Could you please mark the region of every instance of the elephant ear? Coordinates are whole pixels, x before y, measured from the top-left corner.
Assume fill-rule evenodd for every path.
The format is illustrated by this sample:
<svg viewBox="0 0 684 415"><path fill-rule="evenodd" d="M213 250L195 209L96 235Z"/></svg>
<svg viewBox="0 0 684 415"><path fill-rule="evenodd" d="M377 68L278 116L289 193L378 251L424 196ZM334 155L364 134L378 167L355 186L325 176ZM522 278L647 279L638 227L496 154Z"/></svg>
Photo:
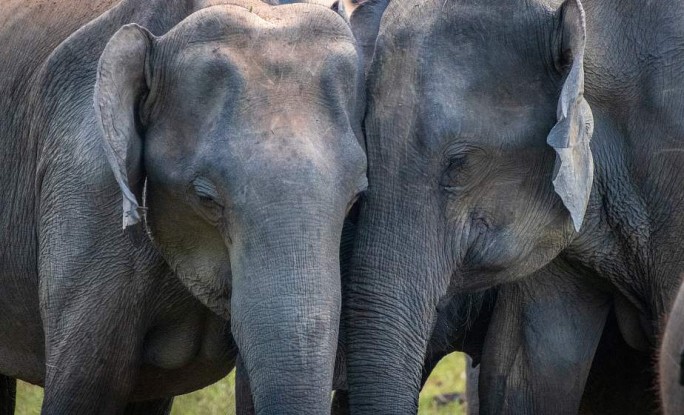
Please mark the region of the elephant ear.
<svg viewBox="0 0 684 415"><path fill-rule="evenodd" d="M127 24L117 31L107 44L99 60L94 96L95 111L100 125L105 153L116 180L123 194L123 228L139 223L141 219L139 201L142 197L142 186L144 179L142 160L142 151L143 147L139 109L142 100L148 93L148 84L146 77L146 62L153 36L145 29L135 24Z"/></svg>
<svg viewBox="0 0 684 415"><path fill-rule="evenodd" d="M547 138L547 143L554 148L557 154L553 183L555 191L560 197L571 216L575 230L579 232L586 212L593 181L594 164L589 144L593 133L593 118L591 110L583 95L584 91L584 76L583 63L586 38L586 30L585 15L580 0L566 0L560 8L561 21L560 32L560 60L566 74L557 109L557 122Z"/></svg>
<svg viewBox="0 0 684 415"><path fill-rule="evenodd" d="M346 10L347 13L351 13L349 20L352 31L360 48L364 62L364 69L367 74L375 49L376 41L379 31L381 20L385 10L389 4L390 0L366 0L362 2L360 0L351 11ZM344 3L340 0L340 4ZM351 2L351 0L346 1Z"/></svg>

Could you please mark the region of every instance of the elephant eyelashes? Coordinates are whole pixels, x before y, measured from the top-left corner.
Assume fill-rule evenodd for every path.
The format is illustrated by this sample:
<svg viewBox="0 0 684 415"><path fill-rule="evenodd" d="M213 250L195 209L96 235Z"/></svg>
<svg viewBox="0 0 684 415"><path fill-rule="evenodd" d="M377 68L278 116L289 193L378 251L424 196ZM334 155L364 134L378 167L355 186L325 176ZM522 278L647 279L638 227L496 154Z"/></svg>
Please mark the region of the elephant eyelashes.
<svg viewBox="0 0 684 415"><path fill-rule="evenodd" d="M446 191L451 192L457 192L464 191L476 184L483 175L489 170L490 165L486 150L480 147L468 144L459 143L451 149L447 151L447 160L446 167L440 179L439 185Z"/></svg>
<svg viewBox="0 0 684 415"><path fill-rule="evenodd" d="M208 195L198 194L198 197L201 203L206 206L211 206L211 207L215 206L220 207L222 206L214 199L214 197Z"/></svg>
<svg viewBox="0 0 684 415"><path fill-rule="evenodd" d="M217 200L220 200L218 192L215 186L209 180L199 177L192 182L192 187L201 207L200 213L208 220L213 223L217 223L221 218L223 211L223 205Z"/></svg>
<svg viewBox="0 0 684 415"><path fill-rule="evenodd" d="M469 157L465 155L459 155L461 156L451 158L448 165L441 177L440 184L446 191L458 191L463 190L468 183L470 175L469 172Z"/></svg>

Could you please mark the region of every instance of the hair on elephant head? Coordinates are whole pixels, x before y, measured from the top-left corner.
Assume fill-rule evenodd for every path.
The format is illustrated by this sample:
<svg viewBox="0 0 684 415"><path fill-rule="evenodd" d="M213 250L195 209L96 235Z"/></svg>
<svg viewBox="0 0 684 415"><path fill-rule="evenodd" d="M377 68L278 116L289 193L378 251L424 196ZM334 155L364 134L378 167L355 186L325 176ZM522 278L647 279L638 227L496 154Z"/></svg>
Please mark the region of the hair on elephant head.
<svg viewBox="0 0 684 415"><path fill-rule="evenodd" d="M146 225L160 252L195 296L229 320L248 373L258 413L289 408L296 413L321 413L329 410L340 303L339 244L345 215L358 193L365 189L365 155L360 144L359 91L363 78L352 35L344 20L327 8L303 4L271 7L259 2L238 1L233 5L211 5L195 12L162 37L155 37L144 28L133 24L122 27L110 40L100 58L95 96L107 156L123 195L123 227L134 226L142 219L139 207L145 182ZM300 378L304 384L293 393L291 380Z"/></svg>

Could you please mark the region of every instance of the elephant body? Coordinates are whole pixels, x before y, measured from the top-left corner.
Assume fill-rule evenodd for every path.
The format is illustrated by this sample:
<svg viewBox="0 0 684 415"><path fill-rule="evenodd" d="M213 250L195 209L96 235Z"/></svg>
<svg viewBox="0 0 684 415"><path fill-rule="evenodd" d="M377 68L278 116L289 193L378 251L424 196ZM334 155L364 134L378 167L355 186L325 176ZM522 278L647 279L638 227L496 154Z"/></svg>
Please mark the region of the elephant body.
<svg viewBox="0 0 684 415"><path fill-rule="evenodd" d="M416 410L424 354L446 296L500 286L483 346L479 387L480 413L577 413L596 350L612 311L624 341L650 360L684 267L678 236L684 232L682 150L684 135L684 77L675 69L682 66L684 7L673 3L653 5L630 1L446 2L418 1L392 2L384 13L368 77L368 109L365 122L370 186L363 200L343 317L347 341L350 404L353 412L411 413ZM643 402L654 402L653 391Z"/></svg>
<svg viewBox="0 0 684 415"><path fill-rule="evenodd" d="M0 183L4 196L2 205L3 237L0 308L1 353L0 373L36 384L50 384L52 376L57 376L59 385L46 391L46 409L57 400L89 401L94 396L107 406L109 398L121 400L119 388L131 391L136 400L154 399L188 392L220 379L231 368L236 350L230 351L230 335L225 322L192 297L149 243L138 247L120 230L118 196L107 175L109 170L95 135L91 92L99 54L112 33L124 22L137 21L163 33L189 13L187 9L167 7L167 16L155 17L137 10L131 2L120 4L89 27L81 28L113 6L115 2L70 2L62 3L58 11L41 2L11 2L3 4L3 61L0 106L2 110L2 159L5 173ZM145 356L131 363L118 349L135 351ZM82 383L82 367L92 372L86 374L104 383ZM130 376L132 365L144 364L137 379ZM94 351L104 364L91 360Z"/></svg>
<svg viewBox="0 0 684 415"><path fill-rule="evenodd" d="M66 1L56 5L41 1L4 1L0 15L0 91L1 220L0 277L0 371L5 379L17 378L45 386L44 413L119 413L129 401L158 400L163 411L172 395L190 392L222 378L234 366L239 344L259 413L304 413L329 408L339 309L339 242L345 210L365 184L365 157L358 141L361 81L351 33L341 17L318 5L269 6L254 1ZM292 380L271 371L273 366L300 379L305 388L292 387ZM145 403L129 406L130 413L150 413L152 407ZM280 42L288 42L290 56L279 54ZM317 59L317 65L297 57L303 54ZM185 182L178 180L182 174L194 174ZM260 212L271 221L256 218Z"/></svg>

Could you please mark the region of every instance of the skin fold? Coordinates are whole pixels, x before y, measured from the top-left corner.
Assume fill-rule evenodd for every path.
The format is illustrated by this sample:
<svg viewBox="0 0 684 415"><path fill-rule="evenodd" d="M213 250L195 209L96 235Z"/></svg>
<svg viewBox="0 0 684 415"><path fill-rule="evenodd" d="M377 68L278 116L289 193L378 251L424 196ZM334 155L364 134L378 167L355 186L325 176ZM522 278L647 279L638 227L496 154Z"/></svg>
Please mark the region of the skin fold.
<svg viewBox="0 0 684 415"><path fill-rule="evenodd" d="M6 173L2 177L0 272L0 372L10 392L14 377L45 386L44 414L164 413L170 408L171 396L192 391L220 379L234 366L238 350L257 413L328 413L338 337L340 298L340 242L345 214L366 184L360 124L363 109L361 64L347 22L328 8L312 4L270 6L254 1L69 1L55 5L41 1L9 1L0 5L0 54L4 63L0 69L0 163Z"/></svg>
<svg viewBox="0 0 684 415"><path fill-rule="evenodd" d="M682 254L678 237L684 231L682 155L684 88L682 65L684 8L672 3L649 8L642 2L619 0L492 2L416 0L390 3L384 14L368 75L368 108L365 121L369 187L362 201L349 281L345 286L343 318L348 360L349 401L352 413L416 413L425 353L445 297L458 293L476 292L501 284L483 348L479 387L480 413L577 413L601 336L616 327L630 350L640 350L645 374L655 358L654 350L681 279ZM642 407L633 406L633 413L649 413L656 394L652 388ZM601 367L610 368L610 359L602 355Z"/></svg>

